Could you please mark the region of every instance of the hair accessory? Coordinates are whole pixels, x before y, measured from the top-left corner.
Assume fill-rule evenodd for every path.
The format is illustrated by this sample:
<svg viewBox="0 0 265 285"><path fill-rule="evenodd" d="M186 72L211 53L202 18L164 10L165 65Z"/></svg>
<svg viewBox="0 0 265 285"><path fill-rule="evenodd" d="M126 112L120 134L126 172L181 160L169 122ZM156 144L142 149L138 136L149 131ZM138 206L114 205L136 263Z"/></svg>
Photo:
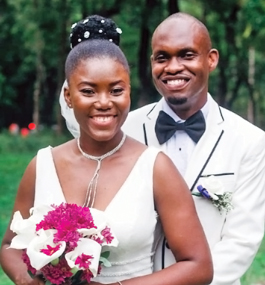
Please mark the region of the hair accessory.
<svg viewBox="0 0 265 285"><path fill-rule="evenodd" d="M113 43L119 46L120 39L120 35L123 31L119 28L118 28L115 22L109 18L105 18L101 16L97 15L92 15L72 25L72 28L69 39L70 39L70 47L73 48L78 44L86 40L100 39L103 40L109 40L111 39Z"/></svg>
<svg viewBox="0 0 265 285"><path fill-rule="evenodd" d="M122 30L120 28L116 28L117 33L122 34Z"/></svg>
<svg viewBox="0 0 265 285"><path fill-rule="evenodd" d="M84 34L84 38L89 38L90 32L88 31L87 30Z"/></svg>
<svg viewBox="0 0 265 285"><path fill-rule="evenodd" d="M124 143L126 138L126 134L124 133L123 132L123 136L120 142L115 148L108 152L100 156L93 156L88 154L83 151L80 145L80 138L77 138L77 145L79 150L83 156L89 159L97 161L97 167L91 180L89 183L86 194L85 201L83 205L83 207L93 207L96 195L97 189L97 184L101 165L101 161L105 158L110 156L116 152L122 147ZM91 200L91 196L93 196L92 201Z"/></svg>
<svg viewBox="0 0 265 285"><path fill-rule="evenodd" d="M77 23L74 23L71 27L72 29L77 26Z"/></svg>

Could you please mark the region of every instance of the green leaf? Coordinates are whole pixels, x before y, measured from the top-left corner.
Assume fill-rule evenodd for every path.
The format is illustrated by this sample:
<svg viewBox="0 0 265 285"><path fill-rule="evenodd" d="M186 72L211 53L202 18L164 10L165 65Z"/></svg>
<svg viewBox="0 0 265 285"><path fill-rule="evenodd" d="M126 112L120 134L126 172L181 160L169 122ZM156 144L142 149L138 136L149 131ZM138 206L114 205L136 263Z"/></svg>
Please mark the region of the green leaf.
<svg viewBox="0 0 265 285"><path fill-rule="evenodd" d="M101 256L99 260L101 262L102 262L105 267L111 267L111 263L105 258Z"/></svg>
<svg viewBox="0 0 265 285"><path fill-rule="evenodd" d="M101 252L101 257L106 258L106 259L109 258L110 254L110 251L106 251L102 253Z"/></svg>
<svg viewBox="0 0 265 285"><path fill-rule="evenodd" d="M191 194L194 196L201 197L202 195L201 194L197 192L198 193L195 192Z"/></svg>

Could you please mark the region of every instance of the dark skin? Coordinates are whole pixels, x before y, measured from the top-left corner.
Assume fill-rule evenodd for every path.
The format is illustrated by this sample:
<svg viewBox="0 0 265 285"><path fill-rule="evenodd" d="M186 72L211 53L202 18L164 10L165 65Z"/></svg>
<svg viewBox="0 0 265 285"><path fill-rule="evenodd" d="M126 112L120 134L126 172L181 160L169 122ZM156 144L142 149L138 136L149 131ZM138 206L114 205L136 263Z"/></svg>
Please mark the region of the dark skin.
<svg viewBox="0 0 265 285"><path fill-rule="evenodd" d="M219 55L217 50L212 48L210 38L207 29L198 21L192 17L182 14L182 16L168 18L159 25L153 34L152 43L152 52L151 61L153 81L158 91L165 99L173 111L182 119L187 119L203 107L207 100L208 84L208 80L209 74L217 67Z"/></svg>
<svg viewBox="0 0 265 285"><path fill-rule="evenodd" d="M160 216L167 241L175 256L178 256L178 263L158 272L144 276L121 281L123 285L151 284L156 285L162 284L173 285L179 284L184 285L201 285L210 283L213 275L212 263L208 245L196 213L193 201L188 188L178 171L168 157L160 152L155 160L153 181L155 205ZM92 59L82 62L73 73L68 83L70 87L65 89L65 98L68 105L73 108L80 127L80 142L84 151L93 155L101 155L109 151L119 143L122 136L121 127L128 113L130 104L130 84L128 71L118 62L110 58L101 58L100 60ZM52 152L58 176L66 201L70 203L75 203L81 206L84 202L87 186L94 172L96 163L82 156L77 147L76 141L72 140L53 149ZM146 146L127 136L124 144L117 152L103 160L98 183L97 194L94 207L100 210L104 210L117 193L138 159L146 148ZM1 250L1 265L10 278L18 285L44 285L43 281L37 278L31 279L27 273L26 268L21 259L21 252L13 249L7 249L14 235L8 228L3 239ZM19 210L24 218L28 217L29 209L33 206L34 200L36 169L36 159L34 158L27 168L20 183L13 211ZM90 285L101 285L96 282L91 282ZM78 196L73 189L78 189Z"/></svg>

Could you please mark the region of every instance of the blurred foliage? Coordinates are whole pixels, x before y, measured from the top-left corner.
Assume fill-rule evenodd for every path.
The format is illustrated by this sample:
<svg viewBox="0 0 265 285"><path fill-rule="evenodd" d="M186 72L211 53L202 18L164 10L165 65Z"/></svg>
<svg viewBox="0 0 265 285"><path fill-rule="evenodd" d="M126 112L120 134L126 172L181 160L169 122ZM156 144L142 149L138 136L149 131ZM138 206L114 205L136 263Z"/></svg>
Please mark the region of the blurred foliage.
<svg viewBox="0 0 265 285"><path fill-rule="evenodd" d="M106 0L78 0L74 1L66 0L0 0L0 23L1 27L0 40L0 130L7 127L12 123L17 123L22 127L26 127L34 118L34 111L39 114L39 123L48 126L62 124L58 102L58 98L64 78L64 61L70 49L68 40L71 24L91 14L98 14L113 18L122 30L121 47L128 59L131 69L132 101L132 109L160 98L152 83L149 60L151 52L150 47L151 36L156 26L170 14L178 11L187 12L195 16L205 23L211 35L213 46L219 50L220 58L218 69L211 74L209 91L221 105L233 110L259 126L265 128L265 120L263 115L265 107L263 92L265 85L265 65L263 44L265 37L265 0L221 0L217 1L207 0L136 0L132 1ZM250 73L250 51L254 57L254 62Z"/></svg>
<svg viewBox="0 0 265 285"><path fill-rule="evenodd" d="M20 134L14 135L9 134L7 131L3 131L0 135L0 142L1 140L0 149L0 155L5 153L9 153L16 154L25 153L29 152L37 154L37 151L41 148L45 147L50 146L54 147L67 141L72 139L71 134L61 135L57 135L55 131L47 129L36 132L32 132L25 136L21 136Z"/></svg>

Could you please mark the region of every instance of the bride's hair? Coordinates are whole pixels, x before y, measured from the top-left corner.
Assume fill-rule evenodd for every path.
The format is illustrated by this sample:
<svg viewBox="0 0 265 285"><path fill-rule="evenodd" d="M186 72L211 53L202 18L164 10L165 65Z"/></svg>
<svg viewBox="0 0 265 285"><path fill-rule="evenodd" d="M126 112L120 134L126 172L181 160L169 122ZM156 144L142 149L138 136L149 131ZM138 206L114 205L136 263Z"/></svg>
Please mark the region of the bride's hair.
<svg viewBox="0 0 265 285"><path fill-rule="evenodd" d="M82 42L73 48L69 53L66 60L65 65L65 73L67 81L69 82L69 79L73 71L76 69L80 62L88 59L99 58L99 59L104 58L110 58L119 63L123 65L124 69L130 74L130 70L128 62L124 54L120 48L116 45L106 40L98 39L93 39L91 40L87 40Z"/></svg>
<svg viewBox="0 0 265 285"><path fill-rule="evenodd" d="M70 47L73 48L81 42L92 39L96 39L107 40L114 43L119 47L120 39L120 35L122 32L120 28L118 28L115 22L109 18L107 18L97 15L91 15L84 19L83 19L76 23L72 25L71 29L70 40Z"/></svg>

